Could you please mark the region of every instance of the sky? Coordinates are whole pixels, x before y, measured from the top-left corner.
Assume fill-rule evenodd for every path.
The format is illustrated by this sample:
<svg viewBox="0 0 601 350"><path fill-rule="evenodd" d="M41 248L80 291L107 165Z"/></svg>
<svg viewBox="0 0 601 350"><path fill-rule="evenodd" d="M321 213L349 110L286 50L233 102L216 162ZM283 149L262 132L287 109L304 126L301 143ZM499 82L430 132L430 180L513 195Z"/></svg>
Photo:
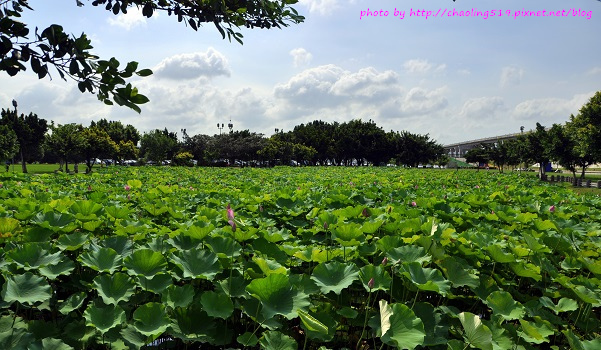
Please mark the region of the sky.
<svg viewBox="0 0 601 350"><path fill-rule="evenodd" d="M224 40L212 24L206 24L196 32L163 12L147 20L136 8L117 16L84 0L85 7L78 7L75 0L29 0L34 11L26 10L22 18L32 29L60 23L66 32L78 35L85 32L92 41L93 52L104 59L115 57L124 65L130 61L139 61L139 68L153 69L153 76L131 79L132 84L150 99L139 114L125 107L106 106L89 93L82 94L73 82L65 82L51 69L52 79L39 80L30 69L12 78L0 71L0 107L9 108L13 99L17 100L19 113L33 113L56 124L80 123L85 126L102 118L133 125L142 132L166 128L181 135L182 128L189 134L218 134L217 123L232 123L235 130L249 130L270 136L277 129L289 131L297 125L315 120L345 122L353 119L372 120L386 131L403 131L429 135L439 143L446 144L499 135L534 129L537 121L546 126L567 121L601 88L601 0L364 0L302 0L292 7L307 18L303 23L279 29L241 29L244 45ZM525 11L564 11L566 16L521 16Z"/></svg>

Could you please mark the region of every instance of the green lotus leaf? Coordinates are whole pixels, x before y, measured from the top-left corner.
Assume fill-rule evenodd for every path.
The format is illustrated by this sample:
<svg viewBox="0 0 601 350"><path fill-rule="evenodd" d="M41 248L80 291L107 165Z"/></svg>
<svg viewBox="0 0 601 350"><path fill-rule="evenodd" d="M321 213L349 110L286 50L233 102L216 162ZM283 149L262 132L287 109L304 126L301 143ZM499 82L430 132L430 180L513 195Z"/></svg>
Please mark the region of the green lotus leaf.
<svg viewBox="0 0 601 350"><path fill-rule="evenodd" d="M525 314L525 310L522 304L515 301L512 297L510 293L503 291L495 291L488 296L486 300L486 304L493 310L493 314L500 315L503 319L508 320L512 320L521 318Z"/></svg>
<svg viewBox="0 0 601 350"><path fill-rule="evenodd" d="M408 278L416 287L422 290L433 291L437 292L444 296L450 289L450 282L443 277L441 272L437 269L423 268L419 262L413 262L408 264L406 262L402 267L402 274Z"/></svg>
<svg viewBox="0 0 601 350"><path fill-rule="evenodd" d="M482 323L481 319L478 316L468 312L463 312L458 315L458 317L463 327L464 331L463 337L465 342L469 345L476 348L484 350L493 350L492 339L492 333L490 329Z"/></svg>
<svg viewBox="0 0 601 350"><path fill-rule="evenodd" d="M376 266L372 265L365 265L360 269L359 273L359 277L366 291L372 291L381 290L385 291L389 290L392 279L387 271L380 265ZM373 280L373 287L371 288L367 285L372 278Z"/></svg>
<svg viewBox="0 0 601 350"><path fill-rule="evenodd" d="M420 264L431 261L431 257L426 252L424 248L416 245L405 245L388 250L387 256L396 263L411 263L416 262Z"/></svg>
<svg viewBox="0 0 601 350"><path fill-rule="evenodd" d="M171 261L182 270L184 278L201 278L210 279L214 277L217 273L221 271L221 267L219 263L217 255L209 250L202 250L179 251L171 255Z"/></svg>
<svg viewBox="0 0 601 350"><path fill-rule="evenodd" d="M137 189L142 187L142 181L141 181L137 179L132 179L127 181L127 185L131 187L132 188Z"/></svg>
<svg viewBox="0 0 601 350"><path fill-rule="evenodd" d="M47 337L30 344L27 348L29 350L73 350L74 348L68 345L61 340L54 338Z"/></svg>
<svg viewBox="0 0 601 350"><path fill-rule="evenodd" d="M112 273L121 268L122 259L114 249L110 248L98 248L100 249L85 252L80 255L79 259L83 265L88 267L96 271L101 272L105 272Z"/></svg>
<svg viewBox="0 0 601 350"><path fill-rule="evenodd" d="M152 338L140 333L133 325L129 324L119 332L123 341L131 347L139 349L146 345L150 343Z"/></svg>
<svg viewBox="0 0 601 350"><path fill-rule="evenodd" d="M5 282L2 287L1 295L3 300L8 303L12 303L16 301L22 304L32 305L38 303L44 302L49 300L52 294L52 289L45 279L27 271L25 274L10 276L5 277Z"/></svg>
<svg viewBox="0 0 601 350"><path fill-rule="evenodd" d="M549 336L553 335L555 332L554 328L550 322L546 320L544 320L540 317L537 316L532 318L534 322L531 322L521 319L519 321L521 325L521 330L517 332L521 337L529 343L540 344L547 342L549 342Z"/></svg>
<svg viewBox="0 0 601 350"><path fill-rule="evenodd" d="M10 250L6 253L6 257L15 262L20 267L26 270L38 269L43 266L58 264L61 260L62 256L61 252L58 252L51 254L38 243L26 243Z"/></svg>
<svg viewBox="0 0 601 350"><path fill-rule="evenodd" d="M92 221L87 221L82 224L82 228L87 231L92 232L94 232L100 227L104 224L104 222L99 220L94 220Z"/></svg>
<svg viewBox="0 0 601 350"><path fill-rule="evenodd" d="M103 205L91 200L83 200L81 201L77 201L71 205L69 211L74 214L76 219L83 222L95 220L98 218L97 213L102 210Z"/></svg>
<svg viewBox="0 0 601 350"><path fill-rule="evenodd" d="M6 349L25 350L35 341L35 337L33 333L27 332L27 330L22 328L13 329L15 330L0 333L0 349Z"/></svg>
<svg viewBox="0 0 601 350"><path fill-rule="evenodd" d="M138 276L137 283L142 289L149 291L159 294L161 293L173 284L173 276L169 273L158 273L152 277Z"/></svg>
<svg viewBox="0 0 601 350"><path fill-rule="evenodd" d="M214 237L207 237L205 240L206 244L210 246L212 251L222 258L227 258L236 257L240 255L242 248L236 241L231 238L227 237L216 236Z"/></svg>
<svg viewBox="0 0 601 350"><path fill-rule="evenodd" d="M464 260L459 258L451 257L446 257L440 264L446 273L448 280L452 283L454 287L468 286L472 288L477 288L480 284L478 276L474 274L469 271L471 266Z"/></svg>
<svg viewBox="0 0 601 350"><path fill-rule="evenodd" d="M200 240L191 237L180 233L173 237L168 239L167 241L170 245L178 250L186 250L197 249L201 245Z"/></svg>
<svg viewBox="0 0 601 350"><path fill-rule="evenodd" d="M361 225L354 223L342 223L332 227L333 238L337 240L341 245L346 246L354 246L358 245L365 240L365 235L362 229Z"/></svg>
<svg viewBox="0 0 601 350"><path fill-rule="evenodd" d="M518 262L509 264L513 272L517 275L523 277L528 277L533 279L538 282L541 281L542 277L540 273L541 272L540 267L530 263Z"/></svg>
<svg viewBox="0 0 601 350"><path fill-rule="evenodd" d="M0 217L0 235L3 235L7 233L11 233L13 236L18 230L19 232L20 228L19 220L13 219L15 218L4 217Z"/></svg>
<svg viewBox="0 0 601 350"><path fill-rule="evenodd" d="M201 308L200 303L195 303L185 308L181 308L179 307L173 310L172 317L174 322L171 326L174 336L184 340L199 341L203 341L208 342L213 340L211 336L217 330L217 324L214 319L208 316Z"/></svg>
<svg viewBox="0 0 601 350"><path fill-rule="evenodd" d="M117 305L120 301L128 301L131 296L133 296L135 289L135 284L127 274L118 272L111 275L98 275L93 281L94 289L98 290L98 295L102 297L103 302L108 305L111 304Z"/></svg>
<svg viewBox="0 0 601 350"><path fill-rule="evenodd" d="M309 305L308 296L305 294L294 289L291 285L288 276L280 274L272 274L264 278L254 279L245 289L254 297L258 299L263 307L262 313L266 319L272 318L275 314L280 314L289 319L297 317L297 310L305 307Z"/></svg>
<svg viewBox="0 0 601 350"><path fill-rule="evenodd" d="M157 217L169 211L168 207L160 203L147 203L140 206L141 208L146 210L149 214L155 217Z"/></svg>
<svg viewBox="0 0 601 350"><path fill-rule="evenodd" d="M580 340L570 329L562 331L562 332L566 337L570 346L570 349L577 350L596 350L601 349L601 338L597 337L591 340Z"/></svg>
<svg viewBox="0 0 601 350"><path fill-rule="evenodd" d="M43 276L47 277L50 280L55 280L58 276L63 275L68 275L74 270L75 266L74 262L67 257L63 257L61 261L54 265L47 265L39 268L39 273Z"/></svg>
<svg viewBox="0 0 601 350"><path fill-rule="evenodd" d="M170 321L165 312L165 306L159 303L151 302L140 306L133 312L134 327L141 333L148 336L156 336L161 334L166 331L170 324Z"/></svg>
<svg viewBox="0 0 601 350"><path fill-rule="evenodd" d="M343 263L334 261L329 263L322 263L316 266L311 277L324 294L326 294L332 291L336 294L340 294L342 290L350 286L359 276L359 270L354 263Z"/></svg>
<svg viewBox="0 0 601 350"><path fill-rule="evenodd" d="M269 259L264 259L253 255L252 261L260 268L263 273L267 276L273 273L286 274L288 273L288 270L277 262Z"/></svg>
<svg viewBox="0 0 601 350"><path fill-rule="evenodd" d="M126 256L130 254L132 248L132 244L131 240L127 237L121 236L112 236L106 238L98 243L105 248L110 248L114 250L120 256Z"/></svg>
<svg viewBox="0 0 601 350"><path fill-rule="evenodd" d="M497 262L502 263L512 263L516 261L515 257L513 254L509 253L505 253L501 248L496 245L490 245L484 248L484 249L489 252L491 258Z"/></svg>
<svg viewBox="0 0 601 350"><path fill-rule="evenodd" d="M544 296L539 299L540 304L552 310L557 314L562 313L560 312L574 311L578 309L578 304L575 300L567 298L561 298L555 306L554 302L549 298Z"/></svg>
<svg viewBox="0 0 601 350"><path fill-rule="evenodd" d="M194 288L191 284L187 284L182 286L171 285L163 291L162 296L162 302L168 306L172 308L180 307L184 308L191 304L193 300L195 293Z"/></svg>
<svg viewBox="0 0 601 350"><path fill-rule="evenodd" d="M80 292L71 295L63 302L58 305L58 309L62 314L66 315L82 306L87 296L87 292Z"/></svg>
<svg viewBox="0 0 601 350"><path fill-rule="evenodd" d="M105 209L106 214L107 214L115 219L121 219L126 220L130 218L131 211L129 208L121 206L109 206L105 207Z"/></svg>
<svg viewBox="0 0 601 350"><path fill-rule="evenodd" d="M60 236L57 241L57 246L62 250L74 251L82 247L89 239L89 235L81 232L76 232L71 234L65 234Z"/></svg>
<svg viewBox="0 0 601 350"><path fill-rule="evenodd" d="M77 226L74 223L75 219L73 215L65 213L58 213L51 211L43 213L38 213L32 220L33 223L45 228L49 229L55 232L61 231L65 232L69 232L75 230Z"/></svg>
<svg viewBox="0 0 601 350"><path fill-rule="evenodd" d="M382 330L383 334L381 338L384 343L403 349L413 349L423 344L425 337L424 327L423 323L413 312L410 308L403 304L396 303L388 306L384 306L385 312L381 314Z"/></svg>
<svg viewBox="0 0 601 350"><path fill-rule="evenodd" d="M134 275L139 275L147 277L152 277L156 274L163 271L167 267L167 262L163 255L150 249L137 249L123 260L124 266L128 269L127 273Z"/></svg>
<svg viewBox="0 0 601 350"><path fill-rule="evenodd" d="M299 310L298 314L300 318L303 329L307 332L307 336L311 339L317 339L323 341L330 341L334 337L336 328L336 321L329 316L325 313L317 314L311 314L305 311Z"/></svg>
<svg viewBox="0 0 601 350"><path fill-rule="evenodd" d="M89 305L85 310L83 315L86 321L86 325L93 327L101 333L103 334L107 332L111 329L126 322L126 316L124 310L120 307L116 305L104 305L101 301L97 301Z"/></svg>
<svg viewBox="0 0 601 350"><path fill-rule="evenodd" d="M260 344L262 349L267 350L298 350L298 345L294 339L277 331L265 331L260 339Z"/></svg>
<svg viewBox="0 0 601 350"><path fill-rule="evenodd" d="M442 314L439 310L434 308L431 304L423 302L417 302L412 309L416 316L420 318L424 325L425 337L423 345L425 347L433 347L433 346L446 344L448 341L447 337L449 328L449 322L442 318Z"/></svg>
<svg viewBox="0 0 601 350"><path fill-rule="evenodd" d="M288 259L288 255L281 249L279 245L271 242L264 238L259 238L254 240L250 243L255 251L259 252L269 258L273 259L280 264L286 264ZM269 234L264 234L267 236Z"/></svg>
<svg viewBox="0 0 601 350"><path fill-rule="evenodd" d="M201 304L203 308L208 315L212 317L216 317L224 319L228 318L234 310L234 306L230 297L225 294L222 294L211 291L207 291L202 294L201 299Z"/></svg>
<svg viewBox="0 0 601 350"><path fill-rule="evenodd" d="M236 338L237 342L242 345L244 346L248 346L252 347L256 345L259 341L259 339L257 336L250 332L245 332Z"/></svg>
<svg viewBox="0 0 601 350"><path fill-rule="evenodd" d="M339 310L336 311L337 314L349 319L353 319L357 317L359 313L358 312L358 311L349 307L344 307Z"/></svg>

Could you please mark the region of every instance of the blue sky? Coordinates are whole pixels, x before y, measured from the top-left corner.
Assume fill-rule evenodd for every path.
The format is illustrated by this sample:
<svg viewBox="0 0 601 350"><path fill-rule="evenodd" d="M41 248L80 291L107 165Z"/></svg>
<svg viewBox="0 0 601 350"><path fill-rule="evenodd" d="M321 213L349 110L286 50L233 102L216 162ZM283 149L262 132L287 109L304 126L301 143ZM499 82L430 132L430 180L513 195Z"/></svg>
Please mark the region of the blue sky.
<svg viewBox="0 0 601 350"><path fill-rule="evenodd" d="M115 57L124 63L133 60L140 62L140 67L154 69L155 75L132 82L152 101L144 106L140 115L126 108L103 106L93 95L80 93L74 84L62 81L52 70L53 80L38 80L30 71L13 78L0 73L0 106L9 107L12 99L18 100L20 112L31 112L60 124L75 122L85 125L101 118L132 124L142 132L165 127L174 132L186 127L189 135L219 133L215 124L233 122L235 129L248 129L270 135L275 128L290 130L296 125L318 119L342 122L356 118L371 119L386 130L404 130L429 135L443 144L519 131L520 125L531 130L537 121L545 125L566 122L601 86L601 2L594 0L456 0L349 0L303 0L294 7L307 18L304 23L281 29L243 29L244 45L224 40L211 23L196 32L163 13L146 20L139 11L132 10L126 15L117 16L86 1L84 7L77 7L75 0L30 0L34 12L27 11L22 18L30 25L43 28L52 23L61 24L68 33L86 33L92 39L95 53L104 58ZM411 9L438 11L503 10L503 17L408 17ZM514 17L516 10L552 11L581 9L592 17ZM368 10L389 10L389 17L359 17ZM404 20L393 15L395 10L406 12Z"/></svg>

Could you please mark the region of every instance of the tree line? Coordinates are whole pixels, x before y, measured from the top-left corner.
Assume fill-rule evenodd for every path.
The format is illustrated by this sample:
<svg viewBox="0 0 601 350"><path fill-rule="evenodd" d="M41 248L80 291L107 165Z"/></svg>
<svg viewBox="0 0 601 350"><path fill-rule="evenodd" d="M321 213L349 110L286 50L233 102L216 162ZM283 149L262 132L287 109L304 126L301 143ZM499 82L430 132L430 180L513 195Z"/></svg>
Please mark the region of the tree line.
<svg viewBox="0 0 601 350"><path fill-rule="evenodd" d="M17 115L16 109L2 109L0 123L0 159L19 161L23 172L27 172L27 162L60 163L60 170L69 171L69 164L86 163L86 171L90 172L98 159L109 159L116 163L132 160L144 164L162 164L166 162L175 165L291 165L381 165L391 163L414 167L420 164L436 163L445 164L448 160L441 145L426 135L414 134L408 131L396 132L386 132L371 120L365 122L358 119L342 123L330 123L318 120L305 124L301 124L286 132L279 130L270 137L248 130L232 131L210 136L205 134L189 135L183 128L179 139L177 132L157 129L141 134L134 126L104 119L93 121L86 127L76 123L56 125L32 113Z"/></svg>
<svg viewBox="0 0 601 350"><path fill-rule="evenodd" d="M550 127L546 127L537 122L535 129L516 138L505 141L481 145L468 151L466 155L466 161L480 163L494 162L501 172L505 165L515 166L539 163L539 175L545 174L546 165L553 161L576 176L576 172L580 169L580 177L584 178L586 169L592 165L601 162L601 91L597 91L580 109L576 115L571 115L568 121L563 124L554 124Z"/></svg>

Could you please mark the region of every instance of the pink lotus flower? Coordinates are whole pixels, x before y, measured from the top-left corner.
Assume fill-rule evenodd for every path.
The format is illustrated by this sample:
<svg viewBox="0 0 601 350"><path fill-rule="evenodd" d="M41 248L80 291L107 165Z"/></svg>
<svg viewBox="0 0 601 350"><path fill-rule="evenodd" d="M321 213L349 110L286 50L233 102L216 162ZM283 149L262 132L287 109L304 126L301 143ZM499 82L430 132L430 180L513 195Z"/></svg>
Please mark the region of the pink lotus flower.
<svg viewBox="0 0 601 350"><path fill-rule="evenodd" d="M491 210L491 214L495 214L494 210Z"/></svg>
<svg viewBox="0 0 601 350"><path fill-rule="evenodd" d="M417 206L417 203L414 201L412 201L411 204L414 208L415 207Z"/></svg>
<svg viewBox="0 0 601 350"><path fill-rule="evenodd" d="M375 286L375 281L373 277L368 281L368 284L367 284L371 291L372 288L373 290L374 284Z"/></svg>
<svg viewBox="0 0 601 350"><path fill-rule="evenodd" d="M231 208L229 203L226 208L227 210L227 216L228 220L234 220L235 214L234 216L234 212Z"/></svg>
<svg viewBox="0 0 601 350"><path fill-rule="evenodd" d="M131 189L129 185L125 185L124 187L125 191L129 191Z"/></svg>
<svg viewBox="0 0 601 350"><path fill-rule="evenodd" d="M127 196L128 201L129 200L131 200L131 196L129 193Z"/></svg>
<svg viewBox="0 0 601 350"><path fill-rule="evenodd" d="M415 185L415 189L418 189L418 185Z"/></svg>
<svg viewBox="0 0 601 350"><path fill-rule="evenodd" d="M552 205L549 207L549 211L552 212L556 211L555 210L555 206L553 205Z"/></svg>
<svg viewBox="0 0 601 350"><path fill-rule="evenodd" d="M236 223L232 220L228 220L228 222L232 228L232 231L235 232L236 230Z"/></svg>
<svg viewBox="0 0 601 350"><path fill-rule="evenodd" d="M87 189L88 191L92 191L92 189L91 185L88 185Z"/></svg>
<svg viewBox="0 0 601 350"><path fill-rule="evenodd" d="M475 188L478 189L481 187L478 185L476 185Z"/></svg>

